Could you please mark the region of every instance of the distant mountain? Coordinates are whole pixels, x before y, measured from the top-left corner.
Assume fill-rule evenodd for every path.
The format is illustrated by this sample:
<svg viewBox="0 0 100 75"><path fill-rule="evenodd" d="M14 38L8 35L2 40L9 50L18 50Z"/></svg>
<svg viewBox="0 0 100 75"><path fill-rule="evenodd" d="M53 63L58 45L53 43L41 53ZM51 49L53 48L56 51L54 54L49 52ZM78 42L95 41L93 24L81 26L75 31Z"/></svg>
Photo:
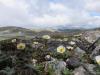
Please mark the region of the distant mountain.
<svg viewBox="0 0 100 75"><path fill-rule="evenodd" d="M60 28L59 26L59 29L30 29L19 27L12 26L9 26L5 27L0 27L0 40L2 36L3 39L4 37L8 38L9 36L9 38L19 36L17 37L21 36L20 37L24 36L22 37L26 36L24 37L28 36L26 37L31 36L33 37L34 36L39 36L47 34L50 35L68 35L72 34L73 36L73 34L82 33L87 31L91 31L100 30L100 28L90 29L74 29Z"/></svg>
<svg viewBox="0 0 100 75"><path fill-rule="evenodd" d="M2 40L10 38L19 37L24 38L22 37L27 38L25 37L31 38L28 36L34 36L34 34L35 32L29 29L18 27L12 26L9 26L5 27L0 27L0 40Z"/></svg>
<svg viewBox="0 0 100 75"><path fill-rule="evenodd" d="M58 31L65 32L81 32L91 30L100 30L100 27L94 28L78 28L67 26L69 27L65 26L60 26L62 27L58 27Z"/></svg>
<svg viewBox="0 0 100 75"><path fill-rule="evenodd" d="M19 33L28 34L32 33L31 34L35 32L33 31L32 30L20 27L10 26L6 26L8 27L0 27L0 33L10 34L8 33L12 34L10 33Z"/></svg>
<svg viewBox="0 0 100 75"><path fill-rule="evenodd" d="M58 31L65 32L80 32L86 30L84 29L58 29Z"/></svg>
<svg viewBox="0 0 100 75"><path fill-rule="evenodd" d="M53 29L41 29L43 30L39 29L30 29L19 27L12 26L8 26L6 27L0 27L0 40L2 40L15 37L19 37L23 38L21 37L26 38L34 38L36 36L49 35L62 35L60 36L64 35L68 35L68 33L67 32L63 32L59 30ZM71 29L70 31L72 31Z"/></svg>

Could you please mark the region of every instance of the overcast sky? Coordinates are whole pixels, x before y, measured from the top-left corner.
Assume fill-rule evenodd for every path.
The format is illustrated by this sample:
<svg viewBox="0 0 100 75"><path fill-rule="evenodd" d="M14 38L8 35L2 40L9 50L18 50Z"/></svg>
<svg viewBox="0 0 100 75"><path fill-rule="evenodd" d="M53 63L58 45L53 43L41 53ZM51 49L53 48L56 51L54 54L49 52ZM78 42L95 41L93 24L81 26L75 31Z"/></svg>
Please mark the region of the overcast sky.
<svg viewBox="0 0 100 75"><path fill-rule="evenodd" d="M62 26L73 27L77 28L84 27L91 28L96 27L100 27L100 0L0 0L0 26L14 26L29 27L33 27L31 28L37 27L41 27L39 28L46 27L51 27Z"/></svg>

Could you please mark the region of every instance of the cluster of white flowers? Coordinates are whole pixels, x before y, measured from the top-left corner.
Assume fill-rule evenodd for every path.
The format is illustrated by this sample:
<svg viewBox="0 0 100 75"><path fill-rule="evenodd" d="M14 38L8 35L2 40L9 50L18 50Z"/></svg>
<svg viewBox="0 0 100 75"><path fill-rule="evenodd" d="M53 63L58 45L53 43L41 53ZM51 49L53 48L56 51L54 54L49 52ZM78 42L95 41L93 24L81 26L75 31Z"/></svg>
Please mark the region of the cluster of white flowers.
<svg viewBox="0 0 100 75"><path fill-rule="evenodd" d="M74 45L77 44L73 41L70 41L69 43L70 45Z"/></svg>
<svg viewBox="0 0 100 75"><path fill-rule="evenodd" d="M42 37L43 39L47 39L47 40L51 38L49 35L43 35Z"/></svg>
<svg viewBox="0 0 100 75"><path fill-rule="evenodd" d="M10 42L14 43L18 40L14 39L11 39L13 40Z"/></svg>
<svg viewBox="0 0 100 75"><path fill-rule="evenodd" d="M74 37L79 37L81 35L74 35Z"/></svg>
<svg viewBox="0 0 100 75"><path fill-rule="evenodd" d="M37 66L36 65L37 60L35 59L32 60L33 66Z"/></svg>
<svg viewBox="0 0 100 75"><path fill-rule="evenodd" d="M39 44L39 42L33 42L34 46L35 45Z"/></svg>
<svg viewBox="0 0 100 75"><path fill-rule="evenodd" d="M64 41L61 39L57 39L57 41Z"/></svg>
<svg viewBox="0 0 100 75"><path fill-rule="evenodd" d="M73 50L75 48L71 46L70 46L65 47L69 50Z"/></svg>
<svg viewBox="0 0 100 75"><path fill-rule="evenodd" d="M68 41L68 38L64 38L63 41Z"/></svg>
<svg viewBox="0 0 100 75"><path fill-rule="evenodd" d="M76 41L76 38L72 38L73 41Z"/></svg>
<svg viewBox="0 0 100 75"><path fill-rule="evenodd" d="M77 37L82 36L82 33L74 35L74 37Z"/></svg>
<svg viewBox="0 0 100 75"><path fill-rule="evenodd" d="M87 40L91 39L89 37L85 37L86 41Z"/></svg>

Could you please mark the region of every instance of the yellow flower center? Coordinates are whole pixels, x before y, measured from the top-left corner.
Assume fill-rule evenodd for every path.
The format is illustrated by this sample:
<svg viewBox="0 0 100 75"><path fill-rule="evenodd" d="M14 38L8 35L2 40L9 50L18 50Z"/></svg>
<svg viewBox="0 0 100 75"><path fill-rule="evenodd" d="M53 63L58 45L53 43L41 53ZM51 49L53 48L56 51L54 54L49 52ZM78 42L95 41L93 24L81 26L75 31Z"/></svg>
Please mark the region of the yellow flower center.
<svg viewBox="0 0 100 75"><path fill-rule="evenodd" d="M65 50L63 48L59 50L62 52Z"/></svg>
<svg viewBox="0 0 100 75"><path fill-rule="evenodd" d="M19 43L18 45L17 43L17 49L23 49L21 50L25 49L25 46L27 46L23 43Z"/></svg>

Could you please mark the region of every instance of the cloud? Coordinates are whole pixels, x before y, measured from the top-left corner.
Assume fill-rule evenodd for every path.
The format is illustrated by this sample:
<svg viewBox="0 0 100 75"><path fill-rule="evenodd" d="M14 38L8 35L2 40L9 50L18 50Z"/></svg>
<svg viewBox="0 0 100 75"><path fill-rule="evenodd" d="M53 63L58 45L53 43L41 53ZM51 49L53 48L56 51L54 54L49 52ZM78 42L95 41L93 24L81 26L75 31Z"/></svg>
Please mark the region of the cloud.
<svg viewBox="0 0 100 75"><path fill-rule="evenodd" d="M63 4L59 3L55 3L51 2L50 5L50 10L59 11L66 11L67 10L65 6Z"/></svg>
<svg viewBox="0 0 100 75"><path fill-rule="evenodd" d="M70 0L27 0L0 0L0 25L3 26L7 26L9 25L27 27L54 27L61 26L74 27L78 28L83 27L100 27L100 14L99 16L100 10L100 0Z"/></svg>
<svg viewBox="0 0 100 75"><path fill-rule="evenodd" d="M19 25L17 26L23 25L23 26L30 23L31 22L30 19L30 14L28 12L28 4L22 1L17 2L19 1L17 0L0 0L0 25L3 25L1 26L6 25L15 25L13 26Z"/></svg>
<svg viewBox="0 0 100 75"><path fill-rule="evenodd" d="M52 26L54 26L59 25L57 26L61 25L64 25L68 23L70 23L69 15L67 14L66 16L65 13L67 13L71 10L67 8L62 4L58 3L54 3L50 2L49 4L47 13L45 12L43 12L41 16L37 17L37 15L34 19L33 17L33 22L34 24L45 25L49 25L51 27Z"/></svg>
<svg viewBox="0 0 100 75"><path fill-rule="evenodd" d="M86 9L90 11L92 11L99 12L100 14L100 0L87 0L86 3Z"/></svg>
<svg viewBox="0 0 100 75"><path fill-rule="evenodd" d="M41 25L48 25L52 26L56 25L54 26L59 25L64 25L68 23L69 22L69 18L65 17L67 16L59 15L53 16L47 15L43 15L43 17L37 17L33 19L33 23Z"/></svg>

